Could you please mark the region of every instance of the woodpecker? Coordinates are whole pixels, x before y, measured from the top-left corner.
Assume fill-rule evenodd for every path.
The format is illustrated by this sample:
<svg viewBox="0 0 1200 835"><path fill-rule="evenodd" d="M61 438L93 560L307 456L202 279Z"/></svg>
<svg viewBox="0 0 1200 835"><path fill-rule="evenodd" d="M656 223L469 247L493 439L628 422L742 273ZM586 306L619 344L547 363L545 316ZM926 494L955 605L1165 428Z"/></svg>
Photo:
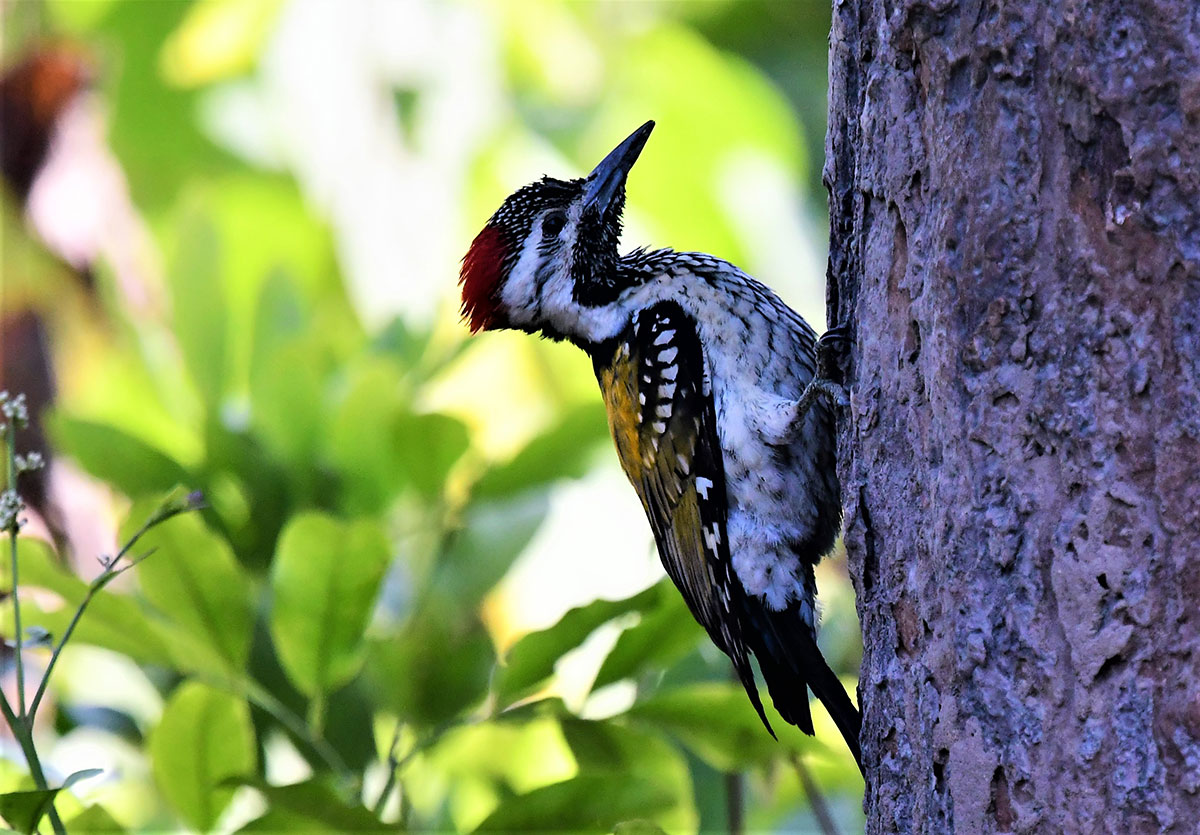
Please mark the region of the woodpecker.
<svg viewBox="0 0 1200 835"><path fill-rule="evenodd" d="M842 388L818 373L819 353L841 335L835 330L818 340L812 328L771 290L726 261L702 253L639 249L622 256L618 252L627 177L655 125L651 120L625 139L585 178L564 181L547 177L513 192L478 234L461 263L462 314L472 332L512 328L575 344L591 357L621 464L644 506L664 568L711 639L730 659L766 730L775 736L761 704L749 657L755 656L778 714L810 735L813 731L807 692L810 688L830 713L861 768L859 712L817 648L814 564L832 548L841 518L833 408L845 398Z"/></svg>

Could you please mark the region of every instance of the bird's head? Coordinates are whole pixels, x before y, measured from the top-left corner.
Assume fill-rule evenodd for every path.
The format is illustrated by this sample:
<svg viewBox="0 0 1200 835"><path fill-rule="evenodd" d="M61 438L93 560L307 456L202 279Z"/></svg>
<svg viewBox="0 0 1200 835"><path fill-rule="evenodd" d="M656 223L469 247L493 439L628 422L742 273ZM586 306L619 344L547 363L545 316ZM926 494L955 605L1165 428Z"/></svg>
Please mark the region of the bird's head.
<svg viewBox="0 0 1200 835"><path fill-rule="evenodd" d="M460 282L462 289L462 315L468 320L471 331L512 328L580 341L598 341L609 336L615 325L614 303L625 289L616 267L627 176L655 124L648 121L608 154L586 178L566 181L545 178L520 189L509 197L474 240L462 263Z"/></svg>

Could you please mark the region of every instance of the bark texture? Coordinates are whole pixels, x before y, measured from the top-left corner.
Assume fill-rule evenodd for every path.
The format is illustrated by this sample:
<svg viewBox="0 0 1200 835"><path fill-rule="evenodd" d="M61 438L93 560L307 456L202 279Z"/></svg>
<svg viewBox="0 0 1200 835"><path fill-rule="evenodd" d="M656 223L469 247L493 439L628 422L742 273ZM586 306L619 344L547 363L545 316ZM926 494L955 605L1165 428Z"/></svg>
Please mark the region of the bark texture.
<svg viewBox="0 0 1200 835"><path fill-rule="evenodd" d="M860 0L834 3L826 181L831 194L830 316L854 327L856 342L847 372L853 406L840 438L846 533L866 645L860 686L869 832L1196 833L1200 824L1200 4L1193 0Z"/></svg>

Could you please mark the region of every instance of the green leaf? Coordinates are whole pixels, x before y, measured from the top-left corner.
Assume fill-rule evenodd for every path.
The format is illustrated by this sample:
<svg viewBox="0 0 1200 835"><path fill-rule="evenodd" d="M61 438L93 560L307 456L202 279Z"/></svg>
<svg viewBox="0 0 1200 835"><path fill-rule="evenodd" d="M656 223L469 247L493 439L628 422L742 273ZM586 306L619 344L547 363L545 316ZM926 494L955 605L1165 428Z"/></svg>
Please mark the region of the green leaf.
<svg viewBox="0 0 1200 835"><path fill-rule="evenodd" d="M429 496L438 496L443 492L449 470L469 448L469 433L465 425L459 420L441 414L401 415L393 424L391 430L398 463L409 480L423 493Z"/></svg>
<svg viewBox="0 0 1200 835"><path fill-rule="evenodd" d="M611 147L612 136L625 135L636 114L653 113L660 126L638 162L638 187L631 197L633 209L643 208L665 240L680 250L695 249L714 253L753 270L754 248L737 222L738 204L731 199L730 177L750 160L787 182L802 174L807 167L807 151L799 134L794 112L780 91L745 59L719 50L692 29L677 23L648 27L641 36L623 41L619 59L606 83L607 97L591 126L582 157L597 160ZM691 92L703 89L703 97Z"/></svg>
<svg viewBox="0 0 1200 835"><path fill-rule="evenodd" d="M689 772L682 754L656 733L618 725L610 721L597 722L574 719L561 720L562 733L577 764L577 777L506 799L483 823L479 830L544 830L608 832L620 822L643 817L670 831L694 830L696 821Z"/></svg>
<svg viewBox="0 0 1200 835"><path fill-rule="evenodd" d="M166 454L137 438L111 426L76 419L57 413L51 415L48 424L55 447L69 455L87 472L113 486L126 495L134 499L166 491L178 484L188 482L190 477L186 469Z"/></svg>
<svg viewBox="0 0 1200 835"><path fill-rule="evenodd" d="M660 592L657 587L652 587L632 597L617 601L598 600L584 606L570 610L554 625L546 629L524 636L512 648L497 678L495 688L501 705L509 704L548 678L553 672L557 660L578 646L601 625L632 611L642 611L657 602Z"/></svg>
<svg viewBox="0 0 1200 835"><path fill-rule="evenodd" d="M205 643L234 670L243 670L248 656L253 622L251 583L237 563L226 541L208 529L197 515L183 515L151 530L139 542L139 554L154 549L156 553L139 564L136 570L144 596L168 620ZM128 536L129 527L147 515L136 510L123 532Z"/></svg>
<svg viewBox="0 0 1200 835"><path fill-rule="evenodd" d="M439 556L432 582L433 590L444 605L468 609L474 608L507 571L531 540L542 523L548 510L548 499L545 491L528 491L508 500L475 503L469 508L462 526L450 536L446 550Z"/></svg>
<svg viewBox="0 0 1200 835"><path fill-rule="evenodd" d="M657 605L643 613L641 621L621 634L602 664L592 685L594 690L626 678L635 677L649 666L667 667L690 652L704 637L703 631L691 614L678 591L668 580L664 579L654 587L658 592Z"/></svg>
<svg viewBox="0 0 1200 835"><path fill-rule="evenodd" d="M327 454L346 483L347 496L352 508L372 513L386 508L405 485L410 485L426 496L435 497L443 493L450 470L469 448L469 432L459 420L440 414L414 414L411 409L410 395L403 381L404 369L390 356L378 353L356 363L347 375L346 392L337 407L329 433Z"/></svg>
<svg viewBox="0 0 1200 835"><path fill-rule="evenodd" d="M223 785L227 778L250 775L255 769L255 741L247 705L240 699L196 681L187 681L172 694L165 707L159 724L150 737L149 746L155 779L166 799L190 826L201 831L209 831L231 798L234 790Z"/></svg>
<svg viewBox="0 0 1200 835"><path fill-rule="evenodd" d="M326 456L337 470L344 485L347 507L364 512L377 512L385 509L407 480L405 468L393 439L393 426L408 407L400 382L402 369L387 357L371 357L356 364L347 374L346 390L331 418L328 435Z"/></svg>
<svg viewBox="0 0 1200 835"><path fill-rule="evenodd" d="M121 61L120 71L105 78L105 102L111 109L107 135L127 177L135 206L152 218L166 207L175 205L185 184L200 178L211 178L215 172L228 168L232 162L200 133L196 97L166 86L161 66L163 45L189 12L191 4L169 3L115 3L96 33L96 43L104 43Z"/></svg>
<svg viewBox="0 0 1200 835"><path fill-rule="evenodd" d="M636 819L618 823L612 828L613 835L666 835L666 832L659 826L650 821L643 819Z"/></svg>
<svg viewBox="0 0 1200 835"><path fill-rule="evenodd" d="M73 772L59 787L42 790L34 790L10 792L0 795L0 816L18 831L26 833L36 832L40 821L49 811L57 794L80 780L99 775L103 770L94 768Z"/></svg>
<svg viewBox="0 0 1200 835"><path fill-rule="evenodd" d="M797 729L780 721L771 722L780 740L771 739L750 703L742 687L732 683L706 682L665 690L633 705L625 715L676 737L700 758L718 770L732 771L767 762L790 751L797 752L819 744L808 739Z"/></svg>
<svg viewBox="0 0 1200 835"><path fill-rule="evenodd" d="M240 832L278 833L283 832L368 832L395 831L396 827L383 824L365 807L347 804L345 799L323 781L314 780L283 786L272 786L259 779L242 779L235 782L254 788L263 794L269 805L269 811L242 828Z"/></svg>
<svg viewBox="0 0 1200 835"><path fill-rule="evenodd" d="M273 458L254 435L248 432L232 430L217 419L208 419L205 428L205 441L208 457L205 468L210 472L206 486L214 512L219 516L221 533L227 536L238 558L257 575L265 574L276 546L278 534L301 500L310 487L317 485L315 463L309 462L309 469L288 471Z"/></svg>
<svg viewBox="0 0 1200 835"><path fill-rule="evenodd" d="M682 754L655 733L639 733L610 721L598 722L568 719L559 724L577 765L577 774L573 779L538 788L503 801L480 826L480 831L495 830L526 831L530 830L609 831L619 823L634 818L647 818L669 831L696 829L696 814L691 798L691 780Z"/></svg>
<svg viewBox="0 0 1200 835"><path fill-rule="evenodd" d="M325 382L332 365L332 358L313 330L308 309L287 275L275 270L262 287L254 312L253 341L250 347L249 382L253 426L268 447L286 461L301 465L311 461L320 442L325 414Z"/></svg>
<svg viewBox="0 0 1200 835"><path fill-rule="evenodd" d="M484 700L495 661L492 640L474 613L452 621L436 606L410 619L398 635L369 641L366 671L366 679L376 702L415 724L432 725L451 719Z"/></svg>
<svg viewBox="0 0 1200 835"><path fill-rule="evenodd" d="M363 635L390 559L389 542L377 522L361 521L346 523L324 515L308 514L293 518L282 532L271 575L273 598L270 627L284 669L296 687L309 696L330 692L346 683L359 671L364 655Z"/></svg>
<svg viewBox="0 0 1200 835"><path fill-rule="evenodd" d="M70 820L65 822L66 829L70 832L94 832L117 833L126 831L111 815L103 806L96 804L88 807Z"/></svg>
<svg viewBox="0 0 1200 835"><path fill-rule="evenodd" d="M178 242L167 272L172 295L173 327L186 365L199 391L210 407L219 403L227 375L227 340L228 326L222 266L221 242L214 224L195 207L190 207L178 222Z"/></svg>
<svg viewBox="0 0 1200 835"><path fill-rule="evenodd" d="M576 778L541 788L508 799L486 818L476 831L482 832L503 831L510 832L555 830L559 831L608 833L618 823L628 818L654 814L668 810L676 804L677 798L670 790L655 784L652 780L636 780L614 775L590 776Z"/></svg>
<svg viewBox="0 0 1200 835"><path fill-rule="evenodd" d="M560 479L580 477L585 474L598 444L609 436L603 405L595 404L576 407L567 413L558 425L535 438L510 461L492 468L475 484L474 495L478 498L503 497L531 487L541 486Z"/></svg>

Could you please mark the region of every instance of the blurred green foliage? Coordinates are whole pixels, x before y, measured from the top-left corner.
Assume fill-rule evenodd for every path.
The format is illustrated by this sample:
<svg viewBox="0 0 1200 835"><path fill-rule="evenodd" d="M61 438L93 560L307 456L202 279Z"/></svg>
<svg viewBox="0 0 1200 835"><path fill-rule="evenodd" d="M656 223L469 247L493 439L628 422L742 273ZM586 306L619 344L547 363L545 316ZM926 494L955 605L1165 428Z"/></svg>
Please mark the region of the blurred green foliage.
<svg viewBox="0 0 1200 835"><path fill-rule="evenodd" d="M826 792L847 797L851 827L862 780L829 726L813 741L777 719L778 743L768 737L727 667L665 580L624 600L596 600L502 648L487 624L485 601L541 528L557 485L589 473L608 436L586 363L554 345L522 346L538 414L516 448L496 455L464 413L430 407L456 374L498 343L488 337L468 346L451 317L398 316L372 325L345 281L344 242L290 166L267 166L215 141L199 114L217 87L254 77L284 2L198 2L19 3L8 39L51 33L73 36L94 52L112 147L164 263L161 312L134 309L120 295L113 265L98 262L100 350L63 356L63 396L47 423L54 450L130 501L130 524L141 524L161 495L179 484L203 491L209 507L150 532L135 585L101 592L72 640L133 659L160 701L126 716L135 731L124 771L87 797L68 827L269 831L312 829L691 831L725 826L724 772L746 772L748 824L755 830L809 825L790 755L802 754ZM466 5L454 12L487 21L503 60L504 114L474 150L455 235L461 246L513 183L505 153L538 143L585 168L647 112L672 128L648 146L630 206L666 242L753 261L752 247L714 182L731 143L770 157L781 179L812 188L819 171L826 7L780 2L639 5L615 23L613 4ZM53 593L65 606L32 597L24 621L58 634L87 587L46 548L22 543L22 581ZM564 699L554 683L564 661L602 636L610 642L585 690L610 699ZM599 81L574 86L561 79L545 38L573 38L597 57ZM396 122L430 119L420 85L396 91ZM829 616L844 643L831 653L854 663L844 589ZM63 709L56 730L67 736L87 727ZM457 265L450 259L439 277L451 298ZM26 789L19 774L5 774L5 790ZM7 211L5 237L25 235ZM123 746L111 724L92 729Z"/></svg>

